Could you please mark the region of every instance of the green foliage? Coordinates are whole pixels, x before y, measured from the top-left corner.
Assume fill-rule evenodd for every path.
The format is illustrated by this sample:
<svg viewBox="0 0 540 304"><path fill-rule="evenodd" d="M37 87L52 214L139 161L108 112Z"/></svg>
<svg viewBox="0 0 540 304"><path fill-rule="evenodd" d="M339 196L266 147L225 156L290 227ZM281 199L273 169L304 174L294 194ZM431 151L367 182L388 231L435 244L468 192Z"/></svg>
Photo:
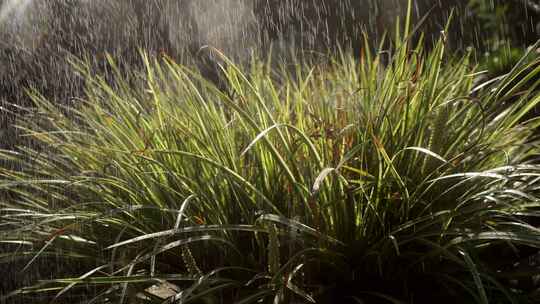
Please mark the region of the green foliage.
<svg viewBox="0 0 540 304"><path fill-rule="evenodd" d="M465 8L461 13L470 18L458 20L462 23L463 35L467 45L474 45L478 53L477 58L483 69L487 69L491 78L508 72L523 56L526 49L537 42L540 32L540 6L537 0L469 0ZM538 56L537 52L532 52L531 56Z"/></svg>
<svg viewBox="0 0 540 304"><path fill-rule="evenodd" d="M8 297L41 292L60 297L88 285L96 288L93 303L161 303L165 300L148 288L167 282L176 285L168 300L184 303L289 303L297 301L324 303L355 303L508 302L527 301L527 290L508 285L514 274L505 268L530 250L540 248L539 230L528 221L538 216L540 168L532 159L538 154L539 141L532 134L539 120L520 121L539 102L538 81L528 84L540 71L538 61L520 63L511 73L495 81L479 84L469 58L447 59L444 38L428 53L398 35L393 52L373 54L366 48L358 60L344 55L330 63L317 65L301 62L292 70L286 66L279 73L257 60L245 71L224 59L223 70L228 86L225 92L187 68L170 60L153 61L143 56L147 73L127 76L116 70L114 87L81 63L76 64L86 83L87 98L75 107L59 107L34 93L35 108L29 109L19 128L47 149L38 151L26 146L17 151L1 151L2 158L19 161L23 170L2 169L0 187L17 199L1 201L3 227L0 242L21 245L13 254L29 258L28 264L53 256L80 260L86 271L67 278L53 278L16 291ZM501 252L508 261L488 260L493 251ZM130 85L134 76L142 86ZM10 253L0 256L4 263Z"/></svg>
<svg viewBox="0 0 540 304"><path fill-rule="evenodd" d="M469 0L464 12L469 17L468 20L460 20L468 30L464 34L469 35L468 40L484 52L490 53L489 57L496 57L500 58L503 52L508 54L508 48L523 49L535 43L538 39L540 32L540 3L536 0Z"/></svg>

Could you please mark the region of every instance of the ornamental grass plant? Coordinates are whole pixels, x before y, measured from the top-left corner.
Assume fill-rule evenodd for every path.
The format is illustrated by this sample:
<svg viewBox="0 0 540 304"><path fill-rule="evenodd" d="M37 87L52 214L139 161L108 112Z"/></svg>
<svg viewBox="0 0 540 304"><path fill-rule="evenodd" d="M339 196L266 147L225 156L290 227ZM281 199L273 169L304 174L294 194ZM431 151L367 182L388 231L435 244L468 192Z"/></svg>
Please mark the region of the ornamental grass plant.
<svg viewBox="0 0 540 304"><path fill-rule="evenodd" d="M540 100L538 89L539 59L522 60L509 74L478 84L476 71L468 56L454 59L445 52L445 36L428 52L408 41L409 21L388 52L372 53L366 47L358 60L343 54L322 65L303 62L294 67L272 68L269 62L254 61L248 68L241 68L223 58L222 74L227 84L223 90L197 73L168 59L154 61L143 55L147 72L128 76L117 70L114 86L87 68L84 62L74 63L86 82L86 97L73 106L57 106L33 92L34 107L21 116L20 130L46 148L38 151L23 146L17 151L2 151L1 158L21 163L22 170L2 169L0 188L10 195L1 203L0 242L11 244L14 251L0 254L0 262L6 263L15 257L31 263L52 258L77 261L81 268L67 277L53 277L14 291L3 300L38 294L57 300L84 292L91 303L434 303L530 303L538 296L524 283L538 273L534 268L516 269L513 264L539 251L540 229L535 224L539 209L540 166L536 162L540 143L534 132L539 119L522 120ZM133 76L141 85L133 87Z"/></svg>

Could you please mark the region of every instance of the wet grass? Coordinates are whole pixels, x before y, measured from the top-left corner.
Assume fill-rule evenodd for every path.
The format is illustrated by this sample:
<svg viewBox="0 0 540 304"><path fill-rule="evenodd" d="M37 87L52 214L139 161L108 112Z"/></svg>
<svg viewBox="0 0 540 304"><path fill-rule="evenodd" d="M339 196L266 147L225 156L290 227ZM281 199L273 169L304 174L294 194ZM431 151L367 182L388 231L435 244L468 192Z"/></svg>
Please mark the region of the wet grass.
<svg viewBox="0 0 540 304"><path fill-rule="evenodd" d="M210 38L215 9L203 13L209 2L194 9L190 1L163 1L99 2L95 7L54 0L38 3L58 18L37 18L40 27L28 28L31 38L0 30L0 138L0 265L12 275L0 283L0 303L87 303L162 303L166 299L194 303L310 302L327 303L530 303L540 298L538 286L538 148L538 44L528 50L508 48L504 39L523 39L524 30L499 14L478 16L498 19L468 27L460 16L451 31L439 35L436 24L456 1L438 2L443 9L434 11L410 40L398 35L379 47L380 36L393 17L368 13L360 4L331 0L334 11L311 3L299 8L293 1L272 1L254 7L253 26L243 33L237 20ZM191 30L174 42L160 11L179 9L170 3L187 4L182 10L199 12L180 20ZM254 55L251 46L269 48L269 40L289 42L302 37L294 56L288 47L280 44L271 57ZM482 59L479 50L464 51L467 38L486 44L489 55ZM398 15L400 7L367 0L371 11L392 7ZM433 5L431 1L417 1L419 15ZM510 7L511 18L522 20L521 7ZM487 74L474 66L479 58L489 70ZM501 36L493 40L477 34L488 31ZM344 12L351 13L340 24L333 22ZM277 61L284 55L291 56L288 66ZM369 31L369 39L360 40L362 30ZM235 10L218 12L232 18ZM307 24L311 30L297 34Z"/></svg>
<svg viewBox="0 0 540 304"><path fill-rule="evenodd" d="M0 242L18 246L0 257L4 262L16 255L29 267L34 263L54 259L80 261L81 270L61 277L55 276L14 291L6 300L35 294L57 298L92 290L93 303L162 303L167 300L185 303L434 303L528 303L536 299L534 287L514 282L534 280L535 267L514 268L516 262L532 257L540 246L539 231L533 220L539 216L539 192L538 139L534 132L540 122L536 117L523 121L529 111L540 102L538 58L527 56L506 75L480 84L471 58L447 56L445 35L428 51L407 39L411 26L407 19L404 31L398 30L391 51L373 54L365 47L358 59L343 54L322 65L299 61L295 68L274 69L268 62L256 60L244 68L221 56L225 87L220 88L195 71L168 58L154 59L142 54L144 71L126 75L109 56L113 85L83 61L74 63L85 84L85 97L74 106L59 106L33 91L34 106L20 116L19 130L45 149L23 146L17 151L2 150L1 158L21 164L20 170L1 169L1 189L10 195L1 202L3 226ZM147 288L171 282L168 300Z"/></svg>

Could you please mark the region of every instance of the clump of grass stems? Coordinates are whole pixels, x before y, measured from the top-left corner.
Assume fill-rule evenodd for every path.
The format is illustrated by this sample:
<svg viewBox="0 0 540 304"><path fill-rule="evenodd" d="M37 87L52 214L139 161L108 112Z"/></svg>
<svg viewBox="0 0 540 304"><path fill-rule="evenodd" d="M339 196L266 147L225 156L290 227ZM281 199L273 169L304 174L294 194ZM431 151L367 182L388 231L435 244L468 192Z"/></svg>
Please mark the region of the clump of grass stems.
<svg viewBox="0 0 540 304"><path fill-rule="evenodd" d="M529 83L540 71L538 61L519 63L508 75L479 85L468 57L453 59L446 57L444 37L428 53L397 35L393 53L373 54L366 48L358 60L344 55L325 66L299 66L293 75L287 72L275 74L265 63L255 62L245 70L229 62L223 68L229 91L222 91L195 72L170 60L146 60L145 87L131 87L118 70L114 87L79 63L77 67L86 80L86 99L77 107L57 107L34 92L35 107L19 128L47 149L20 147L18 151L1 151L2 158L21 162L22 170L2 170L1 189L17 199L3 201L1 242L20 245L16 251L0 255L3 262L13 254L31 263L52 256L79 260L87 269L68 278L52 278L15 291L11 296L50 292L56 299L86 286L95 286L92 303L290 303L297 301L324 303L427 303L431 301L490 303L527 301L528 291L507 283L513 274L505 268L540 246L539 230L530 219L538 216L540 168L534 161L540 147L534 132L539 119L521 120L540 100L537 83ZM151 292L149 287L166 281L175 285L167 299ZM495 251L509 260L488 259ZM517 274L525 278L534 274Z"/></svg>

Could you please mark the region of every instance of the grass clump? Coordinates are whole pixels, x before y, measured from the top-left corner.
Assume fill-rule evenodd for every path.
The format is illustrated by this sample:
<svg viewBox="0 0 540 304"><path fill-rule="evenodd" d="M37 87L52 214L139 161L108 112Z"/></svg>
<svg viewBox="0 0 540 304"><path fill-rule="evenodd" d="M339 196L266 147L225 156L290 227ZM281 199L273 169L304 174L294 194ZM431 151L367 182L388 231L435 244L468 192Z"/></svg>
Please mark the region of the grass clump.
<svg viewBox="0 0 540 304"><path fill-rule="evenodd" d="M114 87L79 64L86 81L86 99L77 107L59 107L34 94L35 108L28 113L21 129L48 148L38 151L22 146L18 152L2 151L2 158L21 162L22 171L3 170L1 188L17 199L1 201L3 227L0 242L20 245L12 252L30 263L53 256L79 260L84 270L67 278L53 278L15 291L11 296L41 292L60 298L92 286L92 303L287 303L302 302L335 303L528 302L533 296L533 291L509 281L532 279L534 272L517 271L510 266L520 259L529 257L540 247L539 231L532 220L538 216L538 193L540 170L535 158L539 149L534 132L538 119L521 120L540 100L537 81L530 85L540 71L537 61L520 63L508 75L479 85L468 58L447 59L443 38L429 53L404 41L396 45L391 55L363 52L359 60L344 56L327 65L301 65L293 72L278 72L257 61L247 71L230 64L222 68L228 88L224 91L172 60L146 61L147 73L138 76L143 86L133 88L118 71ZM167 290L153 293L152 286ZM11 253L1 255L4 263Z"/></svg>

